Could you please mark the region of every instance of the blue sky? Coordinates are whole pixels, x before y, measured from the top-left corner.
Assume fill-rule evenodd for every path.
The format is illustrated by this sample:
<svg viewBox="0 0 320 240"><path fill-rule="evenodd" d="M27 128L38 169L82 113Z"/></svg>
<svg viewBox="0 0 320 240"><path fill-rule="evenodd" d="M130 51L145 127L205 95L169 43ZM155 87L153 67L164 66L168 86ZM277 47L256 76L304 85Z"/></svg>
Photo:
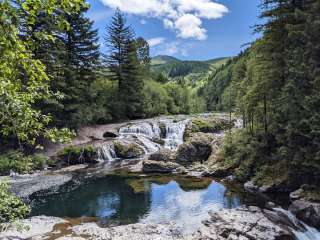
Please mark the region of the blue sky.
<svg viewBox="0 0 320 240"><path fill-rule="evenodd" d="M181 59L198 60L203 60L227 56L235 56L242 50L241 45L251 42L259 36L253 34L252 26L258 23L259 7L260 0L166 0L87 0L91 4L91 8L88 13L88 17L95 21L95 27L99 29L100 39L102 47L102 51L108 51L103 45L103 37L106 25L110 22L115 7L119 7L127 16L128 22L134 29L137 37L140 36L148 40L151 46L151 55L170 55Z"/></svg>

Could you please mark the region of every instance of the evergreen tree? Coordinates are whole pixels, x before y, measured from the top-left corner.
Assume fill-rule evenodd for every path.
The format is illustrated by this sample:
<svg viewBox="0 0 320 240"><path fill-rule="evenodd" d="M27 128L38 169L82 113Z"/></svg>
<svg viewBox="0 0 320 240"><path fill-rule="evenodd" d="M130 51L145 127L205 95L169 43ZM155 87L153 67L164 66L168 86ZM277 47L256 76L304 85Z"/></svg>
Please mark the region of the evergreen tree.
<svg viewBox="0 0 320 240"><path fill-rule="evenodd" d="M105 42L109 49L109 53L104 56L105 61L110 72L110 78L118 82L118 89L119 95L122 95L121 92L123 88L124 76L124 71L123 73L124 66L128 56L126 54L126 49L128 45L132 41L134 37L133 31L130 26L126 26L126 20L124 16L119 9L117 9L112 19L110 26L107 27L107 34L105 38Z"/></svg>
<svg viewBox="0 0 320 240"><path fill-rule="evenodd" d="M65 96L62 102L63 106L61 118L63 125L68 125L71 127L78 127L91 122L93 117L90 108L90 104L94 102L88 90L93 81L97 78L97 72L99 65L99 59L100 57L98 39L98 31L93 29L93 22L84 16L88 8L84 8L78 13L66 14L66 19L70 26L68 31L66 32L63 40L65 48L65 54L62 61L63 67L63 82L64 86L58 90L62 92Z"/></svg>
<svg viewBox="0 0 320 240"><path fill-rule="evenodd" d="M141 70L141 63L145 64L145 59L138 59L142 56L145 58L146 54L137 53L137 42L134 38L133 30L128 26L126 26L126 19L119 9L117 9L110 25L107 29L108 30L108 34L105 39L106 43L109 48L109 54L105 56L106 63L112 79L118 82L118 98L119 106L123 112L123 117L133 118L142 117L143 95L142 91L144 86Z"/></svg>
<svg viewBox="0 0 320 240"><path fill-rule="evenodd" d="M87 124L91 121L93 117L89 105L93 100L90 96L88 90L91 84L96 78L96 73L100 57L98 41L98 34L97 30L93 30L93 22L86 18L85 14L89 6L83 6L79 12L74 12L56 11L54 17L50 18L40 13L36 20L36 28L34 28L31 35L38 43L33 51L36 57L42 61L46 65L48 73L52 79L50 85L51 91L58 92L64 97L58 101L49 99L37 104L45 112L53 115L53 124L59 126L66 126L74 128ZM52 22L57 18L63 18L68 24L68 28L63 31L54 30L56 41L38 41L36 31L53 31L55 28Z"/></svg>

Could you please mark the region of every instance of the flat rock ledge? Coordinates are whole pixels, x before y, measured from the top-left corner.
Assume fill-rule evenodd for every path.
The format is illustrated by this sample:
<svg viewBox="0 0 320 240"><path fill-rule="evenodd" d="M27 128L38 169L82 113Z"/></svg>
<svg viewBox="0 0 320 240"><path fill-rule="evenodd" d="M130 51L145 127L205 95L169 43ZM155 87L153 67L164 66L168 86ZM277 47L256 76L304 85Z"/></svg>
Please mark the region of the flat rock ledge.
<svg viewBox="0 0 320 240"><path fill-rule="evenodd" d="M11 191L18 196L24 199L28 199L31 195L37 192L59 187L63 185L72 180L72 174L63 174L57 173L55 174L51 173L43 173L27 175L22 175L10 178L9 182L11 186Z"/></svg>
<svg viewBox="0 0 320 240"><path fill-rule="evenodd" d="M222 209L216 212L209 212L210 219L204 222L196 234L194 234L194 239L203 240L267 240L294 240L296 239L293 233L288 229L280 224L275 223L269 219L267 214L259 208L255 207L241 207L236 209Z"/></svg>
<svg viewBox="0 0 320 240"><path fill-rule="evenodd" d="M187 236L182 234L182 230L172 223L164 224L144 224L140 223L122 226L103 228L99 227L96 223L82 223L73 224L63 219L48 217L34 217L21 222L26 225L29 229L22 232L12 229L0 234L0 239L6 240L13 239L20 239L41 240L48 239L69 240L129 240L197 240L277 240L295 240L295 237L287 226L284 226L278 222L270 220L270 214L256 207L241 207L236 209L224 209L214 212L210 212L210 218L202 223L204 224L194 233Z"/></svg>

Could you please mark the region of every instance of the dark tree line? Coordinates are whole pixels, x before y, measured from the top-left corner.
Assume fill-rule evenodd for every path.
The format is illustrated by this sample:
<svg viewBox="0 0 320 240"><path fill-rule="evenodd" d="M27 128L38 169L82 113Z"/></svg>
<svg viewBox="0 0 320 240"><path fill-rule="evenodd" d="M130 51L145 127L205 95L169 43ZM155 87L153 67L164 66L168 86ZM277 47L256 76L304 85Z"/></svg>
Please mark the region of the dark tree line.
<svg viewBox="0 0 320 240"><path fill-rule="evenodd" d="M208 81L208 85L202 91L208 101L209 107L227 110L231 109L242 116L245 129L232 138L236 138L226 148L225 157L234 162L238 169L239 178L245 181L252 177L258 182L262 182L269 177L275 181L284 181L292 186L297 186L303 183L320 183L320 122L319 118L320 98L319 90L320 64L320 0L263 0L262 5L262 18L266 20L265 24L258 26L257 30L263 32L263 37L254 43L247 51L224 66Z"/></svg>

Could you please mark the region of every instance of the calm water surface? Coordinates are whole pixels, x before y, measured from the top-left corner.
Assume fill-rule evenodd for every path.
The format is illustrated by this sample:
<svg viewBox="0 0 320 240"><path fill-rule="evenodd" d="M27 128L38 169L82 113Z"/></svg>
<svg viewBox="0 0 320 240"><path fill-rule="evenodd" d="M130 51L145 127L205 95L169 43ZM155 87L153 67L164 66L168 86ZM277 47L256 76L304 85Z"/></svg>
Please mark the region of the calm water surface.
<svg viewBox="0 0 320 240"><path fill-rule="evenodd" d="M114 176L109 176L98 179L93 179L79 185L75 184L64 185L59 191L59 194L39 195L33 197L32 206L32 216L43 215L74 218L83 217L96 217L99 222L103 225L117 225L135 223L139 222L146 223L159 223L174 222L183 229L186 233L195 231L200 225L202 221L208 218L208 211L214 211L220 208L234 208L244 203L253 204L257 205L260 200L233 187L227 187L221 184L208 179L201 180L193 178L151 177L137 178L133 178Z"/></svg>

